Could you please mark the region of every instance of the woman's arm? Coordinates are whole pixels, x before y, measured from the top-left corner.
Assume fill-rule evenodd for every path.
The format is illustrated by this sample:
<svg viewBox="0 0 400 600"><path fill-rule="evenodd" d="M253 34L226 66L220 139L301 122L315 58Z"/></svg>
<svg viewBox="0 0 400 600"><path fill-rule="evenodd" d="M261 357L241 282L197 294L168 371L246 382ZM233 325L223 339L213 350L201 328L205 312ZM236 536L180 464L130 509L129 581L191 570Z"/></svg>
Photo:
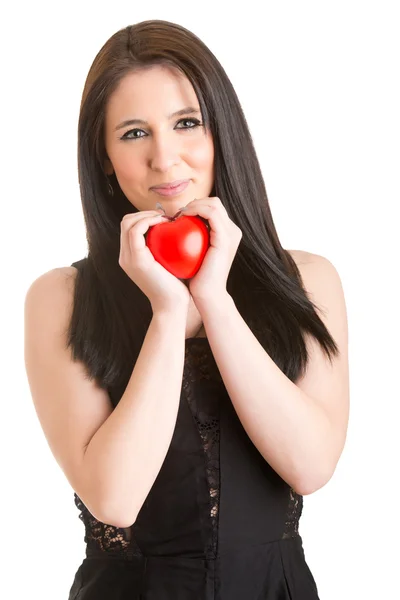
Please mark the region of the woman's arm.
<svg viewBox="0 0 400 600"><path fill-rule="evenodd" d="M203 321L209 342L232 403L249 437L272 468L299 494L309 494L323 486L331 477L343 447L348 415L348 382L346 321L344 300L336 271L329 266L322 284L313 285L311 291L319 290L315 294L317 302L329 307L326 325L338 343L342 356L332 367L315 352L316 365L310 364L309 375L314 380L302 389L294 383L283 373L258 341L238 311L232 298L227 292L218 298L194 299ZM313 395L303 391L312 387Z"/></svg>
<svg viewBox="0 0 400 600"><path fill-rule="evenodd" d="M83 464L90 480L101 498L106 523L119 527L127 527L133 524L159 472L168 450L175 427L181 391L184 361L186 321L187 311L178 307L174 313L155 313L148 329L142 348L125 391L117 406L91 439L86 449Z"/></svg>

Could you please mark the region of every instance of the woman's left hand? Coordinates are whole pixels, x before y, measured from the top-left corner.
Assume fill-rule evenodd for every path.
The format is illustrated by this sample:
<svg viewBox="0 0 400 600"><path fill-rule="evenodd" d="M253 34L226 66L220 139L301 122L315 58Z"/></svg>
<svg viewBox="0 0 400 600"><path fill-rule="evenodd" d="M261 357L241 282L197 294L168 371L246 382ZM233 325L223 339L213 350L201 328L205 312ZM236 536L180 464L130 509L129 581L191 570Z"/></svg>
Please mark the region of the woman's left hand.
<svg viewBox="0 0 400 600"><path fill-rule="evenodd" d="M242 231L228 216L227 211L218 197L207 197L189 202L182 214L188 216L199 216L208 220L210 227L210 245L205 255L199 271L189 280L189 290L194 300L209 298L215 299L226 294L226 287L228 276L242 236Z"/></svg>

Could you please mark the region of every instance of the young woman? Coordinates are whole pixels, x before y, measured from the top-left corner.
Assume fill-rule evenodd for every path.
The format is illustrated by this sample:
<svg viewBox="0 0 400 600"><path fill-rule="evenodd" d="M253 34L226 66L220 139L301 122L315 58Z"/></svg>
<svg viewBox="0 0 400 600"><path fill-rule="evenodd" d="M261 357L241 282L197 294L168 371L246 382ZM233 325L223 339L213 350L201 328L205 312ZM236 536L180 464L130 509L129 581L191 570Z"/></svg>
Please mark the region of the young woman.
<svg viewBox="0 0 400 600"><path fill-rule="evenodd" d="M325 485L332 476L345 444L349 406L347 324L345 303L339 275L329 260L317 254L282 249L272 218L261 171L239 100L224 70L210 50L193 33L176 24L158 20L142 22L116 32L98 52L88 74L81 103L78 136L78 169L89 254L69 267L54 269L34 280L25 298L26 366L35 408L53 454L71 484L85 529L86 555L71 586L69 600L285 600L317 600L317 585L306 562L299 526L304 497ZM208 226L210 244L199 269L190 279L180 279L154 258L146 242L149 230L186 217L197 216Z"/></svg>

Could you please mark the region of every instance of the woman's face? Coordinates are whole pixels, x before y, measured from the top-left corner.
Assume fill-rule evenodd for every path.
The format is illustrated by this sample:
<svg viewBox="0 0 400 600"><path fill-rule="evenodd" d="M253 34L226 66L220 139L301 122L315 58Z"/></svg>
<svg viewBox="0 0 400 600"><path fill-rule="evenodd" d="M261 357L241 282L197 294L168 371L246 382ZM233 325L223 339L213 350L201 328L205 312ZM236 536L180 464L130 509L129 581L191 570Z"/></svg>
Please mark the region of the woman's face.
<svg viewBox="0 0 400 600"><path fill-rule="evenodd" d="M139 210L155 210L157 201L161 203L167 215L171 216L192 200L210 196L214 182L214 148L211 132L206 133L202 120L199 104L193 88L188 79L174 70L158 66L125 76L109 99L105 117L105 146L108 159L104 167L107 174L114 173L122 190L130 202ZM161 196L150 188L158 185L188 178L189 183L185 190L174 196ZM189 107L197 110L193 113L189 111L175 116L170 115ZM143 123L124 123L141 119Z"/></svg>

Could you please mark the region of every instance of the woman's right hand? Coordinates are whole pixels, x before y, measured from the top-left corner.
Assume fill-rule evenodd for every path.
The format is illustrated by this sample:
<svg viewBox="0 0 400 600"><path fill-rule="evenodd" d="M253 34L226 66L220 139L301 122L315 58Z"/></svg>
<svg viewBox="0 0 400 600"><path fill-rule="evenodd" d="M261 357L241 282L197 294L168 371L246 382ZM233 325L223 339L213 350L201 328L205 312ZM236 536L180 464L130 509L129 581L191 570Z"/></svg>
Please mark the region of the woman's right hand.
<svg viewBox="0 0 400 600"><path fill-rule="evenodd" d="M121 220L121 235L119 264L130 278L143 292L148 298L151 304L153 313L158 312L174 310L179 306L188 305L190 298L190 292L184 283L168 271L159 263L155 259L147 245L144 236L151 226L168 221L158 209L127 214Z"/></svg>

